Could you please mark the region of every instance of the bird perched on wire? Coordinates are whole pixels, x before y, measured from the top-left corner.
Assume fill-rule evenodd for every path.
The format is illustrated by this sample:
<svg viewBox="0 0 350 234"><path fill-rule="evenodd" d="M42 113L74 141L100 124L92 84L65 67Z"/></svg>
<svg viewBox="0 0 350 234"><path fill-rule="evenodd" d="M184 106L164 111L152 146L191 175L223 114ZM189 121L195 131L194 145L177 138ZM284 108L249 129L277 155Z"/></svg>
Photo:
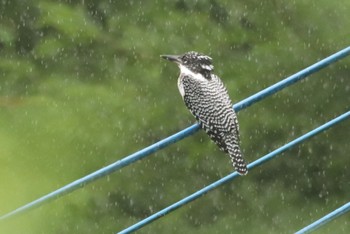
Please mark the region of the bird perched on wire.
<svg viewBox="0 0 350 234"><path fill-rule="evenodd" d="M201 127L218 146L223 151L229 154L234 167L240 175L244 175L248 172L246 164L242 156L239 144L239 128L236 114L232 107L231 101L227 91L224 85L218 76L213 73L214 66L212 64L212 58L197 52L192 51L181 55L161 55L161 57L168 60L176 63L180 69L180 74L178 80L178 88L186 106L195 117L199 123Z"/></svg>

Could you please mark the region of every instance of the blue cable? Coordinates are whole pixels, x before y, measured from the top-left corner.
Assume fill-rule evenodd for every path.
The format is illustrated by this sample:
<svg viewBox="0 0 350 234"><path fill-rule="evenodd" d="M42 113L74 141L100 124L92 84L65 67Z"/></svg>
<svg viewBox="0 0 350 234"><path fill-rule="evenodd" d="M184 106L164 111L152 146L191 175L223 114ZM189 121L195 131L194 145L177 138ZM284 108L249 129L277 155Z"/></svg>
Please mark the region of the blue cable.
<svg viewBox="0 0 350 234"><path fill-rule="evenodd" d="M295 234L301 234L308 233L315 230L319 228L325 224L342 215L350 211L350 202L349 202L344 205L328 214L320 219L311 224L296 232Z"/></svg>
<svg viewBox="0 0 350 234"><path fill-rule="evenodd" d="M151 154L195 133L200 128L198 124L195 124L181 131L166 138L126 157L116 162L111 164L66 185L29 203L18 208L4 215L0 216L0 220L10 217L16 214L21 213L29 209L34 208L44 203L58 198L87 185L87 184L112 173L134 162L144 158ZM233 107L237 112L265 98L302 79L341 59L350 54L350 46L308 67L285 79L235 104Z"/></svg>
<svg viewBox="0 0 350 234"><path fill-rule="evenodd" d="M162 217L171 212L192 201L200 197L206 193L240 176L237 172L234 172L224 177L196 192L169 206L160 211L133 225L119 232L119 234L124 234L129 233L135 231L148 224ZM287 150L296 145L301 143L307 139L312 137L318 134L336 124L341 122L350 117L350 111L347 112L328 122L307 133L277 149L273 151L253 162L248 165L248 169L250 170L260 165L261 165L274 158L279 154Z"/></svg>

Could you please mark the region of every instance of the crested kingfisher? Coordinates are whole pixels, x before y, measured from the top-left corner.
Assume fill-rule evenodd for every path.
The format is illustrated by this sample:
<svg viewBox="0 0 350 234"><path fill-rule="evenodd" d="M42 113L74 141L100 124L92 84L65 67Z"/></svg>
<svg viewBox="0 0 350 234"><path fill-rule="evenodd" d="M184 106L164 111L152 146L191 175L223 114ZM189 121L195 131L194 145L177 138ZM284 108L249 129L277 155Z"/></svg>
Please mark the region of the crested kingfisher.
<svg viewBox="0 0 350 234"><path fill-rule="evenodd" d="M214 67L212 64L212 58L206 55L193 51L180 55L161 55L161 57L177 64L180 70L180 74L178 78L178 88L181 95L186 106L209 136L216 144L219 148L230 156L233 166L240 175L244 175L248 172L246 164L242 156L239 143L239 127L236 114L232 107L232 103L227 91L223 83L218 76L213 73Z"/></svg>

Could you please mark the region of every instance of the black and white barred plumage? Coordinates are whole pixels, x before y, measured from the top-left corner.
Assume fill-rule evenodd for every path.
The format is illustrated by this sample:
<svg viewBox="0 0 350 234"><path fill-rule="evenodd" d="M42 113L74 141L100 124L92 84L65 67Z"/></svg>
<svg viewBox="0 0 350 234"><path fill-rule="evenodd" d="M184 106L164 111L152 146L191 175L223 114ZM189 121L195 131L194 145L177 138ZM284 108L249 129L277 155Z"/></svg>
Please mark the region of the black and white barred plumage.
<svg viewBox="0 0 350 234"><path fill-rule="evenodd" d="M239 128L237 118L227 91L219 77L212 73L214 68L212 64L212 59L208 56L192 51L179 56L169 55L164 55L161 57L177 63L180 69L180 75L178 79L178 87L186 106L195 117L200 125L214 142L218 145L220 149L229 154L233 164L238 173L245 175L248 171L240 150L239 141Z"/></svg>

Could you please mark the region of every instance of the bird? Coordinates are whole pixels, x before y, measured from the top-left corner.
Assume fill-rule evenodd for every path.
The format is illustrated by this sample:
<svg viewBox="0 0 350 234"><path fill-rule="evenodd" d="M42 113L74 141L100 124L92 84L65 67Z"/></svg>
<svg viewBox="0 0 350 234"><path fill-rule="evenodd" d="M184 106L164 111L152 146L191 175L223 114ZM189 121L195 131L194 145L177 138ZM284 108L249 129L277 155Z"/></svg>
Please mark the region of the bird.
<svg viewBox="0 0 350 234"><path fill-rule="evenodd" d="M248 172L247 166L242 156L240 147L239 130L237 115L232 107L232 103L227 90L220 78L213 73L214 69L212 62L212 58L199 52L192 51L179 55L161 55L161 57L178 65L180 72L177 83L179 91L186 106L198 122L200 126L220 149L229 155L235 170L241 175L246 175Z"/></svg>

